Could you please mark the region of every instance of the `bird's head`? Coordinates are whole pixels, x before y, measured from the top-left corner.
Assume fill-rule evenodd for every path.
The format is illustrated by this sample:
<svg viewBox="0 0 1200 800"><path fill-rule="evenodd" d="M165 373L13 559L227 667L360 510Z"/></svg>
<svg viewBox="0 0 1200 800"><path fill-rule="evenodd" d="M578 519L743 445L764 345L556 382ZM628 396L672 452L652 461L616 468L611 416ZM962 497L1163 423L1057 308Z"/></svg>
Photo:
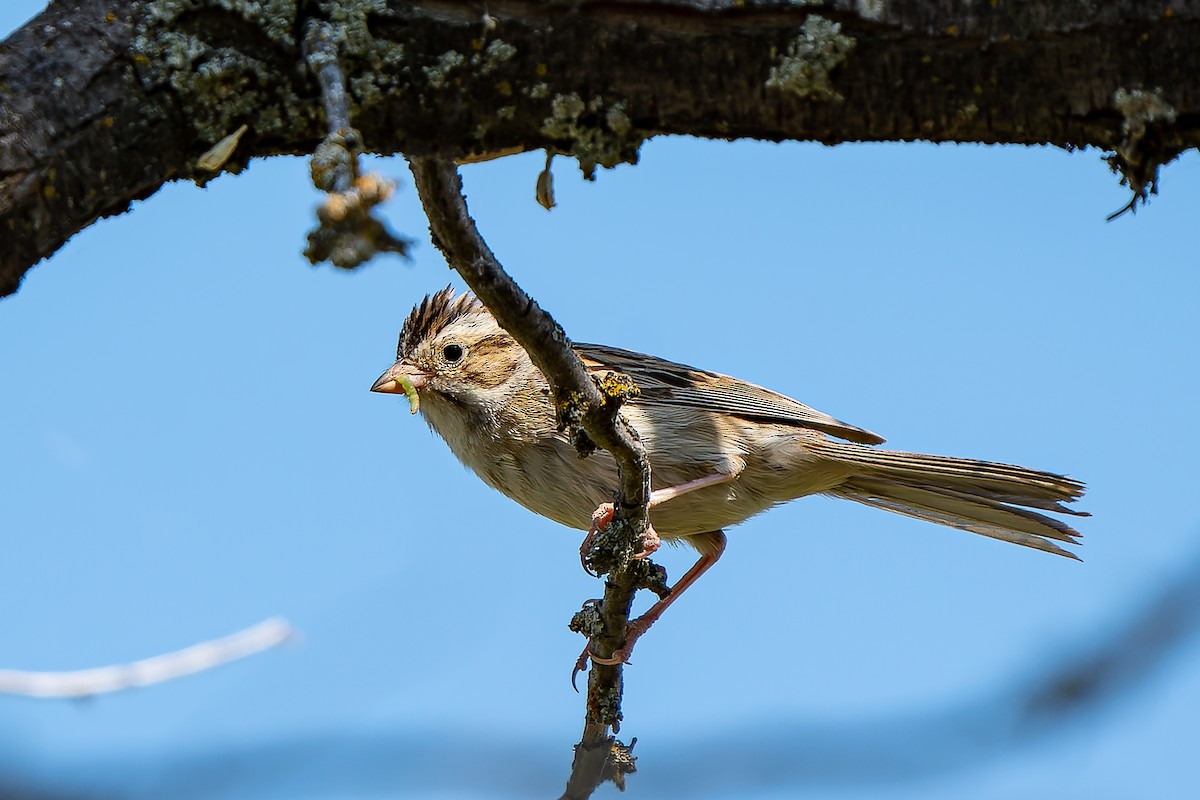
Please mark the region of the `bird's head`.
<svg viewBox="0 0 1200 800"><path fill-rule="evenodd" d="M408 396L414 414L418 409L418 400L445 401L465 411L486 412L505 402L532 367L523 349L499 325L479 300L469 293L456 296L448 286L418 303L404 322L399 339L396 362L376 380L370 391L386 393L402 393Z"/></svg>

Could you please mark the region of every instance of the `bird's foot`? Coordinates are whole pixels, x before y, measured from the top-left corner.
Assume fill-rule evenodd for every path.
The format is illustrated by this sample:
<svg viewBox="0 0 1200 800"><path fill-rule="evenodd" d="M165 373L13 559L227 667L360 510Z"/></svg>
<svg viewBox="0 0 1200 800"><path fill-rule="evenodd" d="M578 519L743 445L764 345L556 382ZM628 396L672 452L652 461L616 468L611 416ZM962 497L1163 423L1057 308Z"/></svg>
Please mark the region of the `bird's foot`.
<svg viewBox="0 0 1200 800"><path fill-rule="evenodd" d="M629 663L629 658L637 641L649 628L653 621L641 617L627 624L625 642L608 657L601 657L592 653L592 643L590 639L579 656L572 674L572 685L574 688L576 676L581 672L586 672L589 661L596 664L610 666Z"/></svg>
<svg viewBox="0 0 1200 800"><path fill-rule="evenodd" d="M599 532L610 523L614 512L614 506L610 503L605 503L598 507L592 516L592 522L580 546L580 555L582 568L588 574L594 577L599 577L598 573L592 570L589 562L594 541Z"/></svg>
<svg viewBox="0 0 1200 800"><path fill-rule="evenodd" d="M653 527L649 523L643 535L641 551L631 557L636 560L647 558L658 550L661 546L661 539Z"/></svg>
<svg viewBox="0 0 1200 800"><path fill-rule="evenodd" d="M580 547L581 564L585 572L595 577L600 577L590 566L590 556L597 535L611 523L614 512L614 506L610 503L604 503L598 507L592 516L592 521L587 533ZM640 551L632 555L633 559L638 560L647 558L659 549L661 545L660 537L651 525L648 525L643 535Z"/></svg>
<svg viewBox="0 0 1200 800"><path fill-rule="evenodd" d="M571 684L573 689L578 693L578 688L576 684L576 679L579 674L587 671L590 654L591 642L589 639L576 662L571 675Z"/></svg>
<svg viewBox="0 0 1200 800"><path fill-rule="evenodd" d="M634 633L635 623L630 623L627 629L627 637L624 645L613 653L610 657L598 657L591 652L592 640L588 641L576 662L571 675L571 685L577 692L576 679L578 674L587 671L589 661L596 664L610 666L629 663L628 659L632 652L633 645L644 630Z"/></svg>
<svg viewBox="0 0 1200 800"><path fill-rule="evenodd" d="M593 513L591 527L589 533L594 533L608 526L611 522L614 512L614 505L611 503L603 503Z"/></svg>

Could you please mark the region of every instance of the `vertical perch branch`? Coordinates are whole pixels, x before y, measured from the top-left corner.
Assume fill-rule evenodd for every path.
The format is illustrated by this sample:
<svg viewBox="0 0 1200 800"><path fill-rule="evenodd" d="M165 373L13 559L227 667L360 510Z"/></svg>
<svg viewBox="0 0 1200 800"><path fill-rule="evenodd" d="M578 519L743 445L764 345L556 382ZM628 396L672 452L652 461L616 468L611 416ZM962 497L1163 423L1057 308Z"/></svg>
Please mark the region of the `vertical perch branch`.
<svg viewBox="0 0 1200 800"><path fill-rule="evenodd" d="M618 464L619 488L607 542L589 561L598 572L608 573L603 604L591 614L592 652L605 658L623 645L634 592L652 581L658 569L644 560L631 560L647 528L650 479L650 462L636 432L617 411L629 388L620 381L608 381L603 393L577 356L561 326L512 280L492 253L470 217L462 191L461 179L454 164L430 158L410 159L416 187L430 223L434 241L452 266L497 319L525 350L550 383L559 424L584 457L597 446L611 452ZM594 664L589 676L585 725L565 797L586 797L606 778L622 785L624 774L634 771L630 751L608 733L619 731L621 718L622 666Z"/></svg>

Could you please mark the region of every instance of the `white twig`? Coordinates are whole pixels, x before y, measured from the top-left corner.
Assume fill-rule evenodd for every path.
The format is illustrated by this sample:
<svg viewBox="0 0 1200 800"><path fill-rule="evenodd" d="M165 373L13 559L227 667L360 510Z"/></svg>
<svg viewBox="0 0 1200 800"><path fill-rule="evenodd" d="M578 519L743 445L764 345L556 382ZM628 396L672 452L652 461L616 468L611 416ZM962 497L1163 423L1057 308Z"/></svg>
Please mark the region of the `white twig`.
<svg viewBox="0 0 1200 800"><path fill-rule="evenodd" d="M36 672L13 670L0 670L0 693L42 698L80 698L158 683L193 674L275 647L295 635L294 629L282 618L271 618L226 637L199 643L183 649L126 664L66 672Z"/></svg>

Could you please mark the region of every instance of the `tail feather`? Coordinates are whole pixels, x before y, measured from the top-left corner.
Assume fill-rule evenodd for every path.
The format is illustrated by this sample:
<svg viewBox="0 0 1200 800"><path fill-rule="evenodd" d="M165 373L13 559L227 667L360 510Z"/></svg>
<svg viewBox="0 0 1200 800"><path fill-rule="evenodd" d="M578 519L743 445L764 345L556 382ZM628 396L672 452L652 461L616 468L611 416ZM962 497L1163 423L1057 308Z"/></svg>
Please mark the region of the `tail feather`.
<svg viewBox="0 0 1200 800"><path fill-rule="evenodd" d="M870 506L926 521L942 524L1008 542L1079 560L1078 556L1046 539L1036 535L976 524L965 518L931 509L922 508L884 498L870 497L866 495L831 492L832 494Z"/></svg>
<svg viewBox="0 0 1200 800"><path fill-rule="evenodd" d="M1030 509L1082 516L1088 515L1062 505L1083 495L1083 484L1065 476L999 463L873 449L862 446L830 442L822 448L828 458L860 468L856 473L828 493L878 508L1072 558L1078 557L1053 542L1076 544L1080 534L1068 524Z"/></svg>
<svg viewBox="0 0 1200 800"><path fill-rule="evenodd" d="M1010 494L1014 497L1068 502L1082 496L1085 489L1083 484L1066 476L1007 464L962 458L883 450L875 450L867 447L825 441L822 447L836 461L861 465L870 473L897 477L906 476L924 481L939 476L944 478L947 485L963 482L973 487L990 488L998 494Z"/></svg>
<svg viewBox="0 0 1200 800"><path fill-rule="evenodd" d="M1031 512L1026 509L1035 508L1081 517L1091 516L1090 513L1069 508L1058 502L1011 494L1003 494L990 490L960 483L952 484L933 484L927 481L915 482L892 478L885 479L917 488L935 492L948 498L955 498L968 503L979 503L992 507L999 507L1018 513L1023 516L1031 515L1073 536L1081 536L1062 521Z"/></svg>

